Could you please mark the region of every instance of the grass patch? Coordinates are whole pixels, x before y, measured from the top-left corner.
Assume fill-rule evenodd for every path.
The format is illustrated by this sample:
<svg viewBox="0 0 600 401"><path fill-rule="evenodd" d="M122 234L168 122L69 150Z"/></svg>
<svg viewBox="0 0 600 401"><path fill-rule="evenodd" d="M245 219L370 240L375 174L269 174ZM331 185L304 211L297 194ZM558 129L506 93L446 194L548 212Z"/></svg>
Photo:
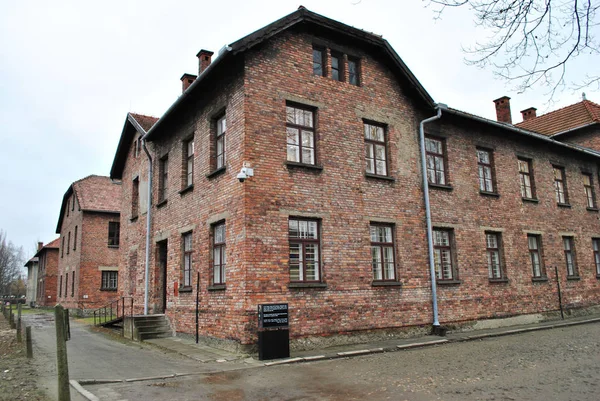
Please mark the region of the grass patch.
<svg viewBox="0 0 600 401"><path fill-rule="evenodd" d="M92 316L93 317L77 318L72 318L75 320L80 323L87 325L93 325L94 323L94 317Z"/></svg>

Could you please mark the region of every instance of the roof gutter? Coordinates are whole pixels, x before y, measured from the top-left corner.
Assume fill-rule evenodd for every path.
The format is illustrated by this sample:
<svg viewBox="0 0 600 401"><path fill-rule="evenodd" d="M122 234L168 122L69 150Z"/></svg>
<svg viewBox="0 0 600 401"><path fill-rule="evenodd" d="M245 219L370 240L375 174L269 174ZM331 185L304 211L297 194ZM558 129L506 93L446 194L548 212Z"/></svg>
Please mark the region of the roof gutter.
<svg viewBox="0 0 600 401"><path fill-rule="evenodd" d="M449 108L444 110L447 114L453 114L465 118L477 121L511 131L516 132L522 135L537 139L549 143L576 151L581 152L600 159L600 153L584 147L579 146L558 141L545 135L526 130L507 124L498 122L477 116L454 109Z"/></svg>
<svg viewBox="0 0 600 401"><path fill-rule="evenodd" d="M224 46L219 52L217 58L209 65L180 97L176 100L156 123L152 127L148 132L143 135L143 140L149 140L159 128L167 117L174 112L185 99L190 96L190 95L199 84L206 79L206 76L220 64L233 49L229 46ZM146 132L143 129L139 132ZM139 124L134 124L139 128Z"/></svg>

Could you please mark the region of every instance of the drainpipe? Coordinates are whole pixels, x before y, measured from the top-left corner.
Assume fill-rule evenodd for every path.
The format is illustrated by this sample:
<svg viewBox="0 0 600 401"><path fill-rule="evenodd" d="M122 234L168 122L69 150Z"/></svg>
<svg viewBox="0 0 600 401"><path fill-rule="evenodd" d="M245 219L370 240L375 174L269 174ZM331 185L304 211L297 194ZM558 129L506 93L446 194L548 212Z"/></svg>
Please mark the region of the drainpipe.
<svg viewBox="0 0 600 401"><path fill-rule="evenodd" d="M419 128L419 135L421 158L422 175L423 181L424 200L426 212L427 235L428 245L428 254L431 280L433 319L433 329L434 333L437 332L439 326L437 296L437 289L434 258L431 213L429 195L429 187L427 175L426 158L425 142L424 125L441 118L442 110L448 107L444 104L439 103L436 105L437 115L421 121Z"/></svg>
<svg viewBox="0 0 600 401"><path fill-rule="evenodd" d="M145 279L144 302L144 315L148 315L148 306L149 284L149 274L150 252L150 235L151 231L152 195L153 164L151 155L146 146L146 139L145 141L146 134L142 139L143 148L148 158L148 181L147 204L146 240L145 265Z"/></svg>

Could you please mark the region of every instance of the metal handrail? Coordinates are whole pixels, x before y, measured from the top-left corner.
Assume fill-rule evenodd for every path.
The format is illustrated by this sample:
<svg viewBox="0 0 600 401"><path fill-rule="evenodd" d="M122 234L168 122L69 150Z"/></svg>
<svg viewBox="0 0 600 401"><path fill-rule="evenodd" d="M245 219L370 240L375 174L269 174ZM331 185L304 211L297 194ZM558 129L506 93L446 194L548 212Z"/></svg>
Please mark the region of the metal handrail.
<svg viewBox="0 0 600 401"><path fill-rule="evenodd" d="M121 319L123 319L128 316L133 316L133 297L125 297L123 296L118 299L111 302L93 311L94 321L94 325L97 326L105 324ZM126 308L125 301L129 300L127 307L129 314L126 314Z"/></svg>

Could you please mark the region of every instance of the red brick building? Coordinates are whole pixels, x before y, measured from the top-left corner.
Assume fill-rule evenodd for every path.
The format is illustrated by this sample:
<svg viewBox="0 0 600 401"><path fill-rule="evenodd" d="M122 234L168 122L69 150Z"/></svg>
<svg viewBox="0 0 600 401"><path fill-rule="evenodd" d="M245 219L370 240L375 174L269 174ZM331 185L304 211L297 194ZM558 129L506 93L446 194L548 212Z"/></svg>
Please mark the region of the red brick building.
<svg viewBox="0 0 600 401"><path fill-rule="evenodd" d="M60 245L58 261L57 286L57 299L63 306L83 313L117 299L119 295L118 288L118 266L120 235L120 214L121 184L106 177L91 175L73 183L64 195L56 231L60 236Z"/></svg>
<svg viewBox="0 0 600 401"><path fill-rule="evenodd" d="M557 277L563 288L566 309L576 310L600 303L600 231L597 206L587 207L585 176L596 199L599 153L536 133L436 105L385 39L301 9L225 47L211 64L212 52L200 51L200 76L183 75L183 94L163 116L142 127L136 116L128 115L110 177L123 180L121 264L131 278L120 282L122 293L134 294L138 307L143 304L144 282L145 227L140 220L143 188L147 188L147 158L139 155L139 135L145 136L153 167L149 301L150 312L165 312L177 332L194 333L196 300L199 306L199 332L204 338L248 347L256 343L258 304L289 303L291 335L299 346L310 346L311 339L327 337L342 341L346 334L386 335L393 332L430 327L432 320L432 295L419 133L420 123L441 109L441 119L425 125L426 173L429 180L434 259L440 323L447 325L527 314L554 315L559 308L556 286Z"/></svg>
<svg viewBox="0 0 600 401"><path fill-rule="evenodd" d="M38 252L33 256L38 258L38 272L37 277L38 283L37 288L36 305L43 307L53 307L57 302L57 281L58 261L60 238L58 238L43 246L38 246Z"/></svg>

